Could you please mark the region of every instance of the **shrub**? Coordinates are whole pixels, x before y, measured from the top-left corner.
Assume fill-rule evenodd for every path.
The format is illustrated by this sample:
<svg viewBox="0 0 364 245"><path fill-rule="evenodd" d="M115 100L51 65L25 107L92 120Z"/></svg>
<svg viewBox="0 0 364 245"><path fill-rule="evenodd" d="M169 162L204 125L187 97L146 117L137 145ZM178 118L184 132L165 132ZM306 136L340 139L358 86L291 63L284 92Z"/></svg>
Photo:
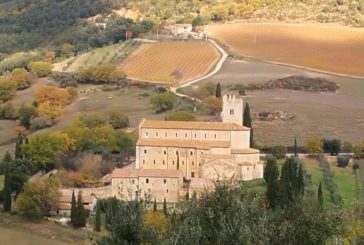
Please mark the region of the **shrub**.
<svg viewBox="0 0 364 245"><path fill-rule="evenodd" d="M167 119L167 120L172 121L197 121L197 120L196 116L192 113L185 111L176 111L168 114Z"/></svg>
<svg viewBox="0 0 364 245"><path fill-rule="evenodd" d="M211 114L214 115L222 111L222 100L219 98L214 97L216 96L210 96L206 98L205 98L202 103L203 107Z"/></svg>
<svg viewBox="0 0 364 245"><path fill-rule="evenodd" d="M339 156L338 155L337 160L338 167L344 168L348 166L350 159L350 157L348 156Z"/></svg>
<svg viewBox="0 0 364 245"><path fill-rule="evenodd" d="M30 125L31 119L37 115L37 108L30 104L23 104L19 109L19 120L21 125L28 129L29 129Z"/></svg>
<svg viewBox="0 0 364 245"><path fill-rule="evenodd" d="M38 117L31 119L30 124L30 130L34 131L49 127L51 127L53 124L53 119L52 121L51 117L44 116L42 117Z"/></svg>
<svg viewBox="0 0 364 245"><path fill-rule="evenodd" d="M18 111L14 105L10 102L8 102L1 108L0 117L0 118L10 120L14 120L18 118Z"/></svg>
<svg viewBox="0 0 364 245"><path fill-rule="evenodd" d="M78 81L84 83L94 83L98 84L107 83L114 83L126 78L126 76L122 70L115 65L113 64L100 64L96 66L91 66L81 70L78 76Z"/></svg>
<svg viewBox="0 0 364 245"><path fill-rule="evenodd" d="M44 77L50 75L52 71L53 67L54 66L50 63L41 61L37 61L35 62L31 62L29 65L31 69L31 71L35 73L40 77Z"/></svg>
<svg viewBox="0 0 364 245"><path fill-rule="evenodd" d="M15 96L17 88L17 84L10 79L8 78L1 78L0 76L0 101L5 101L5 102L11 99Z"/></svg>
<svg viewBox="0 0 364 245"><path fill-rule="evenodd" d="M109 113L109 119L110 123L114 129L118 129L128 127L129 125L129 120L126 114L122 113L123 112L118 112L114 111Z"/></svg>
<svg viewBox="0 0 364 245"><path fill-rule="evenodd" d="M283 145L277 145L272 147L271 154L278 159L280 159L285 158L285 157L287 153L287 147Z"/></svg>
<svg viewBox="0 0 364 245"><path fill-rule="evenodd" d="M76 75L71 73L67 73L57 72L52 74L52 78L57 82L59 83L59 87L63 88L70 87L76 87L78 86L77 79Z"/></svg>
<svg viewBox="0 0 364 245"><path fill-rule="evenodd" d="M165 93L156 95L151 98L150 102L153 107L157 109L156 113L159 113L167 111L172 109L174 106L176 99L176 95L172 93L168 92L170 93Z"/></svg>
<svg viewBox="0 0 364 245"><path fill-rule="evenodd" d="M355 162L353 165L353 170L357 170L360 169L360 164L359 166L358 162Z"/></svg>

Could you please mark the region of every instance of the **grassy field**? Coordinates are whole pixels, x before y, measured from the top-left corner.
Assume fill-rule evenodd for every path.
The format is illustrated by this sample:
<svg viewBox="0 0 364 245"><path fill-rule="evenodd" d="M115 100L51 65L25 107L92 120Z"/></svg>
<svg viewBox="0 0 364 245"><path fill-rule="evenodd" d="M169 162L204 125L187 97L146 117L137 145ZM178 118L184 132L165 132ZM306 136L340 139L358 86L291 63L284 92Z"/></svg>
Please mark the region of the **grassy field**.
<svg viewBox="0 0 364 245"><path fill-rule="evenodd" d="M157 93L149 88L140 88L132 86L132 87L119 90L106 92L101 90L101 87L98 87L95 92L92 92L82 95L77 102L65 107L61 116L53 127L38 131L36 133L59 130L68 127L81 113L97 112L105 115L109 112L114 110L121 111L127 114L132 127L137 127L142 118L164 120L166 113L155 114L155 109L150 106L150 98ZM7 151L12 151L14 148L13 141L11 145L5 143L15 139L17 135L15 134L9 134L13 126L15 126L15 122L11 121L0 121L0 129L3 128L0 132L0 136L3 135L7 137L2 145L0 141L0 158ZM187 106L185 101L181 98L177 98L176 109ZM78 87L81 90L89 90L90 87L94 88L94 86L83 85ZM9 124L8 122L12 122L14 124Z"/></svg>
<svg viewBox="0 0 364 245"><path fill-rule="evenodd" d="M88 66L95 65L103 63L116 63L120 62L124 59L135 49L139 46L139 43L134 41L125 42L96 49L90 52L85 53L77 56L66 59L61 62L54 64L54 71L63 72L76 72L83 68Z"/></svg>
<svg viewBox="0 0 364 245"><path fill-rule="evenodd" d="M52 245L71 244L83 244L87 245L92 243L88 239L89 235L92 233L87 231L81 230L75 230L70 227L57 224L53 222L48 221L44 221L36 223L25 220L18 216L14 215L10 215L6 213L0 213L0 244L29 245L30 244L38 245L48 244Z"/></svg>
<svg viewBox="0 0 364 245"><path fill-rule="evenodd" d="M303 145L305 138L314 135L324 138L338 138L344 141L349 141L355 143L359 142L363 139L363 135L357 132L364 132L364 114L362 109L364 104L364 98L345 95L344 94L314 93L284 90L264 90L260 91L249 91L247 96L243 97L244 102L248 102L250 106L253 122L255 140L266 145L283 144L292 145L295 137L297 138L299 145ZM291 120L284 120L260 121L256 115L261 112L273 112L275 111L282 111L294 114L296 116ZM192 90L194 86L189 86L178 91L187 94L193 94ZM225 86L223 93L229 92Z"/></svg>
<svg viewBox="0 0 364 245"><path fill-rule="evenodd" d="M344 27L328 27L309 25L260 24L235 23L231 24L213 25L207 26L206 31L213 37L221 41L231 49L231 52L240 56L248 56L266 60L312 68L337 73L358 76L364 76L364 59L362 59L364 52L364 30Z"/></svg>
<svg viewBox="0 0 364 245"><path fill-rule="evenodd" d="M125 72L130 79L170 84L176 85L182 83L201 77L209 72L218 61L221 55L217 49L210 42L196 41L180 41L176 42L165 42L144 44L126 59L120 66Z"/></svg>
<svg viewBox="0 0 364 245"><path fill-rule="evenodd" d="M31 233L23 230L19 230L14 228L9 228L4 226L0 226L0 244L26 245L60 245L71 244L69 243L63 242L53 239L47 238L37 235Z"/></svg>
<svg viewBox="0 0 364 245"><path fill-rule="evenodd" d="M354 208L357 203L357 192L354 172L351 167L345 168L339 168L335 166L331 165L330 170L333 176L333 180L337 188L337 192L342 198L343 203L343 207L349 209ZM312 185L312 189L317 196L318 187L321 180L322 185L324 198L324 203L326 207L333 207L331 200L330 194L325 183L322 170L317 160L313 159L305 159L303 162L304 166L307 171L311 176Z"/></svg>

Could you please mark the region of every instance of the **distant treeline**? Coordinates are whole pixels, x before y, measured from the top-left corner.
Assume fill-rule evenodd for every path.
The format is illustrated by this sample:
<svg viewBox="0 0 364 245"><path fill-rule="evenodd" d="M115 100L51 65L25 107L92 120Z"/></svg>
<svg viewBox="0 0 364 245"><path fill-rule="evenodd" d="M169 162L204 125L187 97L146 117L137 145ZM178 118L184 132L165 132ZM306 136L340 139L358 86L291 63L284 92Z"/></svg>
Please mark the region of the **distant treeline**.
<svg viewBox="0 0 364 245"><path fill-rule="evenodd" d="M34 49L39 47L53 49L57 52L60 52L62 45L66 43L70 43L75 47L75 51L78 52L118 42L125 39L126 32L130 29L135 37L141 32L146 31L154 26L150 22L146 21L139 24L134 23L132 20L123 18L117 15L112 16L101 20L106 26L102 25L98 26L86 19L96 15L106 15L111 13L113 5L103 0L66 0L62 1L52 0L45 1L29 0L19 0L6 3L0 5L0 54L5 54Z"/></svg>

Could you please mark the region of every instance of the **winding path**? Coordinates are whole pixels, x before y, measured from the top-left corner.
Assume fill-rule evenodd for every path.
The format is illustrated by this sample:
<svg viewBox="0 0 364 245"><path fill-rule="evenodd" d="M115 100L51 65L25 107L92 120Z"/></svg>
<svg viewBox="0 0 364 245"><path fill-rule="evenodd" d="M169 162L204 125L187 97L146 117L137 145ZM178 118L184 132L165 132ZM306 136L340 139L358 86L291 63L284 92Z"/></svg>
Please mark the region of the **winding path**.
<svg viewBox="0 0 364 245"><path fill-rule="evenodd" d="M228 56L228 53L213 40L210 39L209 41L218 49L221 54L222 55L220 59L213 70L206 75L197 79L193 80L175 87L170 87L170 91L174 93L178 96L183 97L187 97L193 100L197 100L196 99L184 94L179 93L178 94L177 89L189 86L195 83L205 79L214 75L218 72L219 72Z"/></svg>

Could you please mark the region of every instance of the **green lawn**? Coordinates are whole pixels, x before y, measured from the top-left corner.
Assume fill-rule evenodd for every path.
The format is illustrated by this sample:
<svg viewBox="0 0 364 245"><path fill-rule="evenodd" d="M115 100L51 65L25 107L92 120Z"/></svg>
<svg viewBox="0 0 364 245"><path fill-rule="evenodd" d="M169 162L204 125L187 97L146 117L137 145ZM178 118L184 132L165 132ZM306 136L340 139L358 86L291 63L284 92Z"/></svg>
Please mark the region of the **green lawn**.
<svg viewBox="0 0 364 245"><path fill-rule="evenodd" d="M339 168L331 165L330 170L333 176L333 180L336 185L337 189L337 193L342 197L343 203L343 207L349 209L354 207L357 201L356 188L355 176L351 168ZM325 183L322 170L318 162L314 159L304 159L304 166L307 171L311 176L312 186L312 190L316 194L318 190L319 183L321 182L323 190L324 198L324 205L328 207L332 206L330 194Z"/></svg>
<svg viewBox="0 0 364 245"><path fill-rule="evenodd" d="M357 188L356 184L355 175L351 167L347 168L343 168L333 167L331 165L331 171L334 175L333 179L337 187L337 192L341 195L343 202L344 207L347 208L354 208L354 207L357 203Z"/></svg>

